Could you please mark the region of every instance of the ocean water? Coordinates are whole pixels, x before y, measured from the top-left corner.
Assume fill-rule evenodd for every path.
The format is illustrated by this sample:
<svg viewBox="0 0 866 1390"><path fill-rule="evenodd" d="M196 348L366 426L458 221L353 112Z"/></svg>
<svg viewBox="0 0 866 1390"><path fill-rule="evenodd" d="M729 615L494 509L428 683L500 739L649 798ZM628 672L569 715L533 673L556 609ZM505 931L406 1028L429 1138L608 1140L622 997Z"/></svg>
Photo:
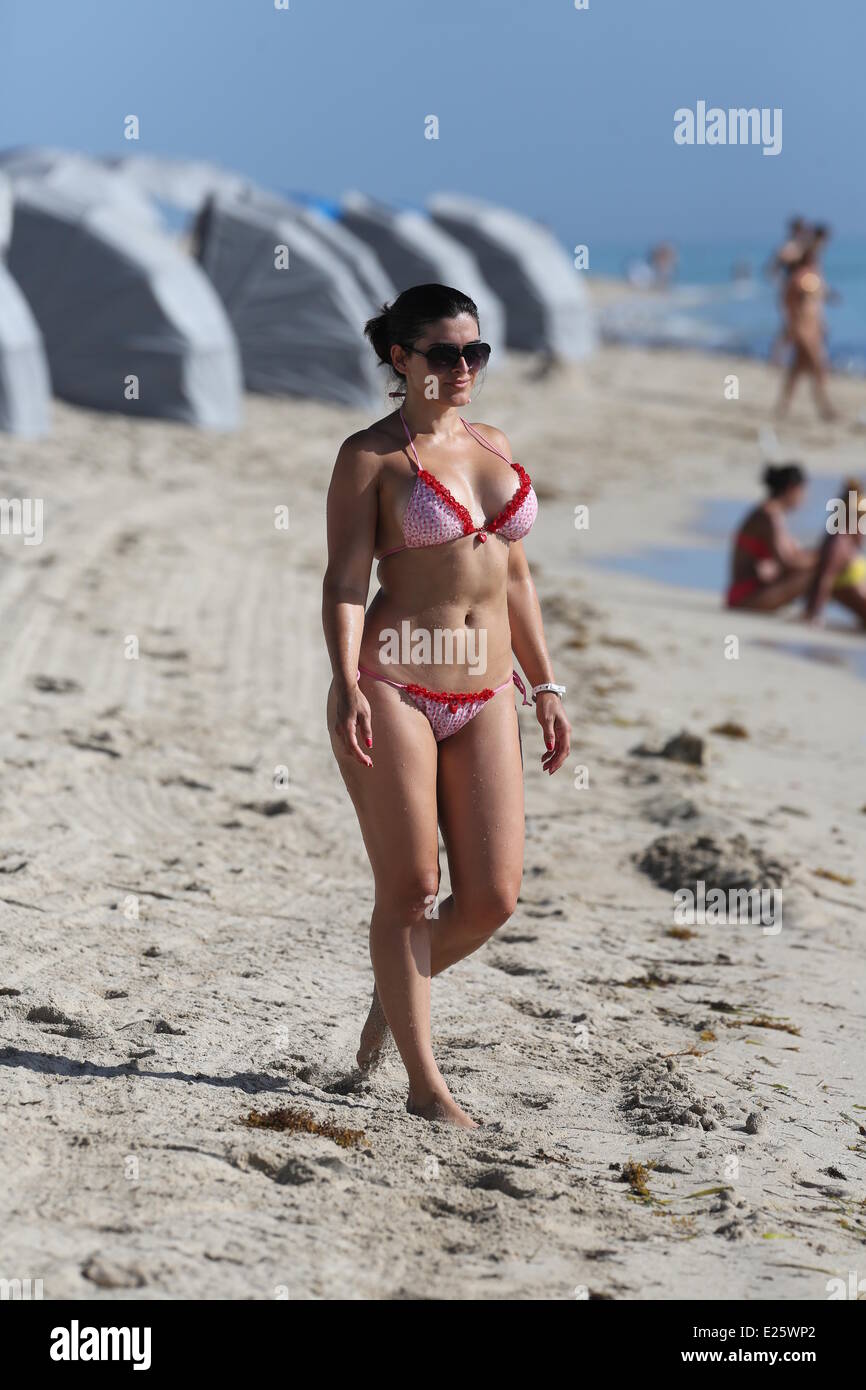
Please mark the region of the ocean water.
<svg viewBox="0 0 866 1390"><path fill-rule="evenodd" d="M650 292L630 302L610 305L601 313L601 332L609 340L656 346L696 347L747 356L768 357L779 327L778 290L762 273L774 248L773 242L751 242L678 246L679 261L673 286L669 290ZM837 238L831 239L823 261L827 283L841 295L840 303L827 305L828 349L834 369L859 375L866 374L866 241ZM630 263L645 259L646 245L591 245L589 273L622 277ZM734 266L750 267L750 278L733 280Z"/></svg>

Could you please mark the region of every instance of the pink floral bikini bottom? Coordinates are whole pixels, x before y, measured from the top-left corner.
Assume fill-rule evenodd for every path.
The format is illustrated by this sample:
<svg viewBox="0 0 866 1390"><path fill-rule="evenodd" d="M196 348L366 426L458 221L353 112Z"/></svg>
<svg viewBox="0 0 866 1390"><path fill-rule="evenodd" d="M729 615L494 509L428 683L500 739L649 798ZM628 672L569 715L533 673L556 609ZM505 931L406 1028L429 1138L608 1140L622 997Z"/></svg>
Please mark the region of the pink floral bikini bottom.
<svg viewBox="0 0 866 1390"><path fill-rule="evenodd" d="M404 691L427 717L437 742L457 732L466 724L498 693L514 684L522 692L524 706L530 704L524 684L516 672L499 686L471 692L450 692L434 691L416 683L400 683L363 666L359 666L358 678L362 673L374 679Z"/></svg>

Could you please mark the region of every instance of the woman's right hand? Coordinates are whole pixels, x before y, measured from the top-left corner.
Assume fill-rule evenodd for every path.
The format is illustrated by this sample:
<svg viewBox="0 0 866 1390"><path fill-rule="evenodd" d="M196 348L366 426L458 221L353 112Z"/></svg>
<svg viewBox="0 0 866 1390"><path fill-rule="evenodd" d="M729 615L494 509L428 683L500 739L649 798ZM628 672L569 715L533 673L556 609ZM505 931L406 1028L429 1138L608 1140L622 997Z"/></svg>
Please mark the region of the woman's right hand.
<svg viewBox="0 0 866 1390"><path fill-rule="evenodd" d="M371 757L362 750L360 739L368 748L372 748L372 734L371 711L368 701L356 683L352 688L337 692L335 718L335 730L347 752L364 765L372 768L373 764Z"/></svg>

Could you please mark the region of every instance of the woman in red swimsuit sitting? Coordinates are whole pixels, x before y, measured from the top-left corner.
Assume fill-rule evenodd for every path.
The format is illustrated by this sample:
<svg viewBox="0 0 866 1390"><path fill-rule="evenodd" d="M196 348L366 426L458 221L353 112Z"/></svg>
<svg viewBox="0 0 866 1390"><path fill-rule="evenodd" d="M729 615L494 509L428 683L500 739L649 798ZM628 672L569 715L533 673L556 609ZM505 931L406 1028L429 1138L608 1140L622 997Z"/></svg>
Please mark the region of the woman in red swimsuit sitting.
<svg viewBox="0 0 866 1390"><path fill-rule="evenodd" d="M522 756L513 689L524 685L512 668L512 651L529 680L545 743L542 767L553 774L569 756L570 729L545 643L539 604L522 543L536 516L537 500L527 472L511 458L508 439L491 425L471 425L461 416L491 349L481 339L477 308L471 298L435 283L408 289L365 326L371 345L400 381L402 406L342 443L328 493L328 565L323 592L323 621L333 672L326 710L332 748L357 814L376 884L369 944L376 986L357 1057L362 1071L375 1064L390 1028L409 1076L408 1110L424 1117L470 1127L474 1122L454 1100L433 1056L430 1032L430 978L479 948L514 911L522 878L524 831ZM438 828L446 845L451 892L439 903ZM380 586L365 612L374 557Z"/></svg>
<svg viewBox="0 0 866 1390"><path fill-rule="evenodd" d="M769 496L748 515L737 532L733 545L731 582L727 595L728 607L770 612L784 606L804 594L812 583L818 559L817 552L801 548L791 535L785 521L786 514L803 504L807 476L797 463L766 467L763 477Z"/></svg>

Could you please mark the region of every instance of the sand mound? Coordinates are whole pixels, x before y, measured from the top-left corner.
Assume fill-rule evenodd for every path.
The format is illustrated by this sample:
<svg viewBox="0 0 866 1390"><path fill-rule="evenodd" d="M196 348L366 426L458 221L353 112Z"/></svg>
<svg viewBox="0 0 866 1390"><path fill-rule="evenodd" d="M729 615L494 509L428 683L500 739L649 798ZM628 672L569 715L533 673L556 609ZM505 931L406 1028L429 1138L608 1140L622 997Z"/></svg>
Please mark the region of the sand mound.
<svg viewBox="0 0 866 1390"><path fill-rule="evenodd" d="M792 866L766 854L750 842L743 833L728 837L674 832L662 836L651 843L637 858L638 867L661 887L675 891L702 880L709 887L728 892L737 889L751 890L757 887L781 887L792 875Z"/></svg>

